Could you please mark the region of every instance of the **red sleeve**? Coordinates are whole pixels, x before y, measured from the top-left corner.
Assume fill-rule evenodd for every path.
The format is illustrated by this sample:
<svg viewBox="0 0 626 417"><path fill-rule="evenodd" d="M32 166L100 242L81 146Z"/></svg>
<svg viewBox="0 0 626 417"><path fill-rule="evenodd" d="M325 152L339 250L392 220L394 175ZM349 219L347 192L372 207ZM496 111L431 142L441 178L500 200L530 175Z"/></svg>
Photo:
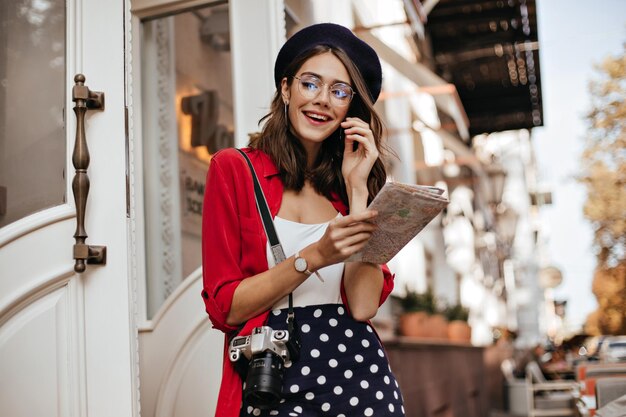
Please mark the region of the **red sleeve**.
<svg viewBox="0 0 626 417"><path fill-rule="evenodd" d="M225 322L230 310L234 292L244 276L240 266L241 246L241 229L240 218L237 211L236 190L236 175L232 175L230 162L226 153L221 159L219 152L212 158L207 176L203 206L202 229L203 298L207 312L214 327L224 332L234 331L236 327L230 326Z"/></svg>
<svg viewBox="0 0 626 417"><path fill-rule="evenodd" d="M394 279L395 275L391 273L389 269L386 264L381 265L383 273L383 286L379 303L379 306L383 304L386 300L392 291L394 287Z"/></svg>

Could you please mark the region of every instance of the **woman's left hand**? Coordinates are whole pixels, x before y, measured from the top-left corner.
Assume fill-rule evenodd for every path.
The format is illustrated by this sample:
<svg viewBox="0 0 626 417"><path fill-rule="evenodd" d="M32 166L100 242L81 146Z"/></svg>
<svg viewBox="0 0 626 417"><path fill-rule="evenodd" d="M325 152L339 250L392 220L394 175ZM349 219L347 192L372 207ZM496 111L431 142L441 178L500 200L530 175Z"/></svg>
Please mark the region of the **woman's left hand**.
<svg viewBox="0 0 626 417"><path fill-rule="evenodd" d="M349 117L340 124L344 131L345 140L344 148L342 170L342 174L348 186L354 188L366 188L368 177L373 166L379 155L374 136L369 124L359 118L353 117ZM358 147L354 151L354 143L358 142Z"/></svg>

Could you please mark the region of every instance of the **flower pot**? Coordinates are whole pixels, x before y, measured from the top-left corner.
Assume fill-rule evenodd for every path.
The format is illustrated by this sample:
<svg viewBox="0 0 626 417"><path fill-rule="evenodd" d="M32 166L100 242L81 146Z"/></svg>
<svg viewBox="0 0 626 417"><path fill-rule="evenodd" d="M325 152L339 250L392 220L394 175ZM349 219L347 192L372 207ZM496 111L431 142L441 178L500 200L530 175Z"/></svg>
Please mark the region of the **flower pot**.
<svg viewBox="0 0 626 417"><path fill-rule="evenodd" d="M448 323L446 319L443 315L439 314L434 314L429 316L427 321L428 331L428 337L440 339L448 339L448 333L447 326L448 328Z"/></svg>
<svg viewBox="0 0 626 417"><path fill-rule="evenodd" d="M451 341L464 342L470 343L471 339L471 328L467 322L459 320L453 320L448 325L448 337Z"/></svg>
<svg viewBox="0 0 626 417"><path fill-rule="evenodd" d="M427 337L427 322L428 314L425 312L418 311L420 312L410 312L404 313L400 316L399 321L399 330L401 335L412 337Z"/></svg>

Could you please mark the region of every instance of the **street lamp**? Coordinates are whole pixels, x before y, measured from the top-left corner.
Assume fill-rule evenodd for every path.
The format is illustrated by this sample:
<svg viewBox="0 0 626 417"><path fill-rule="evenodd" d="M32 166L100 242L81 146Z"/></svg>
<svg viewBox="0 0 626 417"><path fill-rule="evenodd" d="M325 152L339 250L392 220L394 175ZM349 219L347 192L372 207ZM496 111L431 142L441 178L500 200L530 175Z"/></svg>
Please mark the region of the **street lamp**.
<svg viewBox="0 0 626 417"><path fill-rule="evenodd" d="M485 167L485 172L489 179L488 195L487 202L494 207L500 204L502 200L503 193L506 176L506 172L500 164L494 161Z"/></svg>
<svg viewBox="0 0 626 417"><path fill-rule="evenodd" d="M504 209L496 211L496 225L498 233L505 244L509 249L515 237L516 229L517 228L518 214L512 208L508 207L504 207Z"/></svg>

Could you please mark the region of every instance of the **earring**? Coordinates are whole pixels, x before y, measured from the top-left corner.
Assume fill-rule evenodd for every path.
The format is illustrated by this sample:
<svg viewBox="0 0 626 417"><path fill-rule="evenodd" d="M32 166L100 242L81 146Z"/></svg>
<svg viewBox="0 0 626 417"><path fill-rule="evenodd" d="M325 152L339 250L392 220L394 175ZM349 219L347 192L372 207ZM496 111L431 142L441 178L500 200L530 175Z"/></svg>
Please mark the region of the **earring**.
<svg viewBox="0 0 626 417"><path fill-rule="evenodd" d="M285 100L284 105L284 110L285 124L288 128L289 125L288 112L288 104Z"/></svg>

